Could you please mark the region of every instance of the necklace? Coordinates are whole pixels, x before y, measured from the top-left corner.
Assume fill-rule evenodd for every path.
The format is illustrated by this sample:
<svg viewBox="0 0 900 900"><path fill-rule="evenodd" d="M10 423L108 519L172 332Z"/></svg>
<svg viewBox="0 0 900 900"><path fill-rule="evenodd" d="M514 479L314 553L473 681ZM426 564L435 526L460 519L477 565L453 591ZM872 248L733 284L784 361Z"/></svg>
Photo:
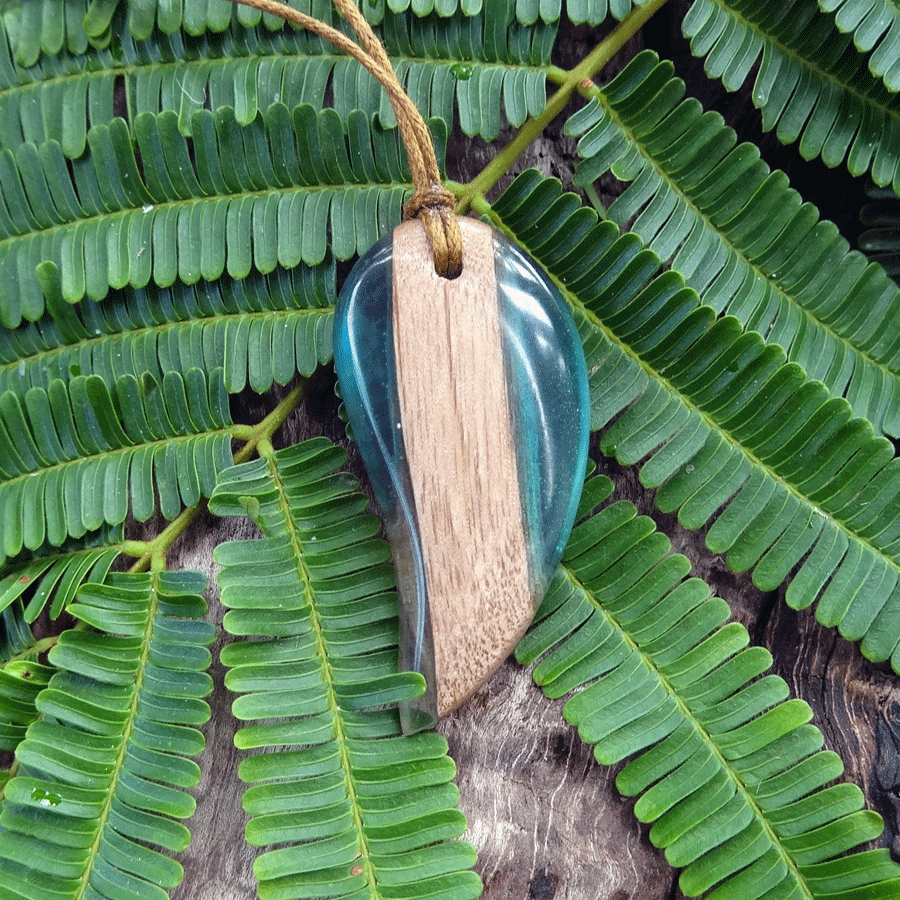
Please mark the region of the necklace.
<svg viewBox="0 0 900 900"><path fill-rule="evenodd" d="M401 724L407 733L430 727L472 695L501 664L527 628L557 566L575 518L587 459L589 407L585 361L577 330L556 287L522 250L480 221L456 218L454 195L443 186L428 128L398 81L385 50L352 0L333 0L359 37L360 45L328 25L272 0L250 0L250 4L314 31L357 59L381 82L392 102L407 152L415 189L403 223L357 262L338 296L334 333L335 364L347 414L383 516L398 576L400 669L422 673L427 688L420 698L400 704Z"/></svg>

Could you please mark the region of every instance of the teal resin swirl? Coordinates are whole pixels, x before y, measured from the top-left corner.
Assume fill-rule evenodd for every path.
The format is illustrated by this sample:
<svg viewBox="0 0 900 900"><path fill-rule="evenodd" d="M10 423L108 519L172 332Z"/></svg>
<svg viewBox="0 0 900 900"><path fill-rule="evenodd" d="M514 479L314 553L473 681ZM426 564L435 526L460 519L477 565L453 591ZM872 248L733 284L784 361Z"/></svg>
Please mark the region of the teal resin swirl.
<svg viewBox="0 0 900 900"><path fill-rule="evenodd" d="M537 608L555 571L574 522L587 461L589 418L587 371L579 335L567 307L557 289L524 252L495 232L493 242L503 351L529 561L533 608ZM392 240L390 236L373 247L355 264L338 298L334 334L335 365L347 413L384 520L396 567L400 605L400 670L421 672L429 685L424 696L400 709L405 732L431 727L436 721L434 655L429 616L428 593L400 419L392 328Z"/></svg>

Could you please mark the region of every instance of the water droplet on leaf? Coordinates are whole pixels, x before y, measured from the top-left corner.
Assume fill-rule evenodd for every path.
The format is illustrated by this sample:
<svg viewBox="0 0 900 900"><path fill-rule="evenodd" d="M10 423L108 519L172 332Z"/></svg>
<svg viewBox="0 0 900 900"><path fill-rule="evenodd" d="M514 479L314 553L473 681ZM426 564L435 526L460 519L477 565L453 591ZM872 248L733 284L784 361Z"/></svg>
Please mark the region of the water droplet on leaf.
<svg viewBox="0 0 900 900"><path fill-rule="evenodd" d="M35 801L42 807L55 807L60 805L62 801L61 795L39 788L34 788L31 793L31 799Z"/></svg>

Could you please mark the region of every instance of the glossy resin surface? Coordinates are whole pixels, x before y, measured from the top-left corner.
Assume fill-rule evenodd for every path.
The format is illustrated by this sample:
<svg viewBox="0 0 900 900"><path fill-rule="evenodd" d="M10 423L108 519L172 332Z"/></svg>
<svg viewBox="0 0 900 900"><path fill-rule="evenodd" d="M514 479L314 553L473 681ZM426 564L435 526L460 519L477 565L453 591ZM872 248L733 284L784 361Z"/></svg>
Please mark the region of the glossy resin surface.
<svg viewBox="0 0 900 900"><path fill-rule="evenodd" d="M484 292L486 305L472 307L497 311L500 363L493 369L501 380L502 411L495 421L511 434L512 459L502 464L519 490L512 507L524 548L525 578L502 578L502 585L521 584L528 618L535 611L558 564L575 517L587 459L589 412L587 377L581 342L565 303L553 284L517 246L473 220L460 220L464 227L464 277L467 257L473 261L468 278L422 289L437 296L432 339L443 339L445 324L474 293ZM485 546L484 530L459 528L440 533L426 527L424 544L419 520L430 519L428 505L454 493L454 483L432 489L412 472L403 432L411 439L417 423L404 422L404 385L398 385L397 354L405 344L397 339L395 290L415 298L418 278L409 278L409 255L404 256L403 278L396 284L393 257L404 250L418 223L407 223L361 258L347 279L338 302L334 334L336 367L347 413L385 521L397 571L400 600L401 668L422 672L429 686L425 696L401 709L405 731L428 727L480 686L473 682L439 691L441 659L448 659L438 634L438 664L436 668L434 623L449 621L432 608L432 603L458 603L471 615L473 597L459 598L432 583L437 576L428 566L429 542L450 542L453 558L466 559L469 570L483 559L496 569L511 555L505 545ZM415 379L417 388L449 380L451 387L466 380L458 361L445 364L451 371L435 372L427 361L401 365L402 379ZM497 591L485 580L484 621L465 623L465 634L491 626L496 614ZM441 415L437 443L455 441L466 423ZM490 665L478 663L480 682L499 666L511 647L498 645ZM487 264L477 269L475 243L466 257L469 239L487 248ZM489 467L476 451L466 451L476 472ZM453 503L483 504L483 497L453 498ZM456 315L454 328L466 328L466 314ZM422 279L436 277L423 266ZM467 642L462 652L477 657ZM468 446L481 447L476 434ZM432 414L420 406L416 416ZM476 332L481 322L470 322Z"/></svg>

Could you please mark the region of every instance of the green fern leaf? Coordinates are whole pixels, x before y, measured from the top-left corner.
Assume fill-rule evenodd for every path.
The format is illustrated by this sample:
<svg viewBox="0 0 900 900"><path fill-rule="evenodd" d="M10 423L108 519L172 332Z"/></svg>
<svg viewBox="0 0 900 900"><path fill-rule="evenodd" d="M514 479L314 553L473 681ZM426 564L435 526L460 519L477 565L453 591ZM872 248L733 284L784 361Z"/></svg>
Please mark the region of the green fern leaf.
<svg viewBox="0 0 900 900"><path fill-rule="evenodd" d="M0 571L0 750L15 750L29 725L38 718L35 698L47 683L56 669L39 663L40 654L46 651L46 641L37 642L31 626L49 604L49 618L54 621L70 606L79 588L86 582L102 584L119 552L123 540L122 527L101 529L98 533L82 540L76 549L63 548L65 552L51 552L51 548L41 548L44 553L29 561L18 561Z"/></svg>
<svg viewBox="0 0 900 900"><path fill-rule="evenodd" d="M869 172L878 185L900 184L900 157L897 136L900 132L900 101L869 70L866 57L854 47L850 36L839 33L833 18L820 11L816 0L787 0L778 4L759 3L754 0L696 0L683 21L683 31L691 40L692 53L705 58L705 70L710 77L721 78L726 89L737 90L761 57L752 95L754 104L761 110L764 130L774 129L783 143L799 142L799 151L806 160L821 156L826 165L837 166L845 160L853 175Z"/></svg>
<svg viewBox="0 0 900 900"><path fill-rule="evenodd" d="M116 37L111 47L42 57L26 69L4 54L7 45L0 33L0 146L28 158L49 153L41 146L50 140L58 143L64 156L76 160L85 154L89 126L110 125L122 112L115 85L120 83L131 122L142 113L175 112L180 133L193 137L193 115L204 109L233 108L237 123L248 126L277 102L291 109L304 102L321 110L329 88L334 108L344 120L354 108L377 112L382 127L393 127L395 116L378 83L355 61L335 52L329 44L302 30L270 29L271 22L254 27L258 12L226 3L230 17L224 27L208 32L193 21L137 39L118 16L111 27ZM483 15L470 19L461 14L420 20L417 14L389 15L382 25L382 36L401 81L423 115L453 123L455 107L465 132L492 139L499 133L501 106L511 124L517 125L545 108L545 77L556 27L552 24L521 25L513 19L511 6L502 1L489 3ZM48 182L52 193L77 206L77 200L64 182ZM330 5L317 0L311 13L329 23L335 15ZM14 45L15 12L9 15L5 29L7 40ZM204 5L191 2L180 7L185 16L192 16Z"/></svg>
<svg viewBox="0 0 900 900"><path fill-rule="evenodd" d="M298 373L308 375L331 357L331 332L335 291L334 261L329 258L321 266L309 267L289 259L284 264L295 263L290 270L280 267L266 277L253 272L246 279L185 284L183 279L170 288L125 289L113 291L103 303L66 304L62 297L59 269L50 262L37 267L48 310L37 322L22 322L17 329L0 330L0 393L9 389L22 398L31 388L47 388L53 379L68 381L77 376L100 375L108 385L125 375L140 379L147 375L161 383L167 374L199 369L209 377L217 369L227 365L224 375L226 390L237 394L247 383L258 392L266 392L274 383L285 384Z"/></svg>
<svg viewBox="0 0 900 900"><path fill-rule="evenodd" d="M518 178L493 206L494 219L543 264L573 308L588 362L593 429L606 428L599 449L626 464L642 463L641 481L658 489L655 503L691 529L711 523L705 543L736 571L752 570L755 584L772 591L800 564L787 591L787 601L798 609L818 601L816 616L823 625L837 626L844 637L861 641L864 655L900 667L900 619L900 471L889 440L875 436L870 423L853 417L846 400L830 397L824 385L813 381L776 346L766 346L758 334L743 331L735 318L717 318L673 270L657 276L659 261L633 233L622 236L611 222L600 223L555 181L529 171Z"/></svg>
<svg viewBox="0 0 900 900"><path fill-rule="evenodd" d="M209 505L219 515L249 515L264 533L261 540L226 543L215 550L227 630L243 639L223 649L227 685L239 694L232 711L247 724L236 736L237 746L262 752L243 761L239 775L250 784L243 801L249 815L248 842L268 849L254 863L262 900L327 896L473 898L481 894L481 880L470 870L476 856L470 845L454 840L465 830L465 818L455 807L459 792L452 783L455 768L443 738L433 733L402 737L396 709L382 708L419 695L425 684L417 673L397 673L397 604L388 546L376 538L379 521L364 511L369 503L350 476L335 471L347 456L325 439L315 439L278 452L261 446L262 457L224 472Z"/></svg>
<svg viewBox="0 0 900 900"><path fill-rule="evenodd" d="M76 15L81 8L85 30L95 42L104 43L104 37L112 31L124 31L139 40L147 39L156 30L163 34L171 34L183 28L188 34L199 35L208 30L216 32L225 31L234 21L249 29L261 23L269 30L278 31L284 27L283 19L251 8L235 6L227 0L206 0L202 3L173 3L160 0L95 0L89 4L84 0L64 0ZM319 19L330 22L334 12L323 0L313 0L297 7Z"/></svg>
<svg viewBox="0 0 900 900"><path fill-rule="evenodd" d="M55 672L54 668L25 657L31 655L27 652L35 645L30 631L25 629L30 639L28 647L19 637L16 644L19 648L16 658L8 659L0 666L0 751L14 751L25 736L27 729L38 717L36 705L37 697ZM21 622L21 615L17 616L14 608L6 609L0 619L0 634L9 637L13 628ZM2 778L5 770L0 770L0 797L6 779Z"/></svg>
<svg viewBox="0 0 900 900"><path fill-rule="evenodd" d="M586 24L592 26L596 26L605 22L609 16L619 21L623 20L634 7L643 6L648 0L566 0L565 9L567 18L574 24Z"/></svg>
<svg viewBox="0 0 900 900"><path fill-rule="evenodd" d="M819 0L819 6L825 12L834 13L836 26L841 32L852 34L854 44L862 53L870 53L868 64L873 75L882 79L888 89L895 92L900 90L900 5L894 0L879 0L875 3L857 0Z"/></svg>
<svg viewBox="0 0 900 900"><path fill-rule="evenodd" d="M73 377L68 383L53 379L47 388L30 388L22 399L10 390L0 396L0 509L3 523L0 562L48 544L58 548L70 537L78 538L107 524L120 525L128 514L145 521L157 508L168 519L212 492L217 473L231 463L230 413L221 370L214 370L209 379L196 368L184 373L168 372L160 382L147 373L141 379L125 374L116 380L112 391L99 375Z"/></svg>
<svg viewBox="0 0 900 900"><path fill-rule="evenodd" d="M0 206L0 274L9 285L0 297L0 318L7 327L17 327L23 318L34 321L44 313L44 297L34 273L37 261L49 260L60 269L62 297L68 303L107 297L110 287L172 286L187 271L192 279L245 278L254 270L265 275L287 260L318 264L326 258L329 225L333 254L344 260L374 244L389 222L398 220L409 179L395 133L371 129L366 114L357 111L344 123L332 109L317 113L307 105L290 112L278 103L252 125L240 127L229 109L194 114L193 156L172 112L140 115L134 123L134 138L122 119L90 129L91 153L72 164L72 181L81 201L80 209L62 209L45 194L27 188L26 168L11 167L4 173L17 192L18 221L4 221ZM60 148L38 170L46 177L68 172ZM433 123L442 147L447 135L440 120Z"/></svg>
<svg viewBox="0 0 900 900"><path fill-rule="evenodd" d="M608 170L633 184L610 206L609 216L623 228L627 222L661 258L670 262L717 312L736 316L742 324L780 345L813 379L822 380L837 396L846 396L857 415L869 419L876 429L895 435L900 431L900 332L891 325L900 309L900 292L878 265L867 265L865 257L850 248L830 222L820 221L813 205L804 202L780 171L771 172L753 145L736 143L736 136L716 113L705 113L694 99L683 100L684 82L672 76L672 65L645 50L566 124L567 132L582 135L578 151L584 157L575 182L586 185Z"/></svg>
<svg viewBox="0 0 900 900"><path fill-rule="evenodd" d="M123 527L104 527L95 533L82 538L71 546L64 545L59 548L44 546L30 559L19 558L0 571L0 610L4 610L15 602L22 603L22 622L29 625L35 621L49 604L50 619L56 619L71 603L79 587L85 582L102 583L119 553L124 539ZM0 649L0 660L5 657Z"/></svg>
<svg viewBox="0 0 900 900"><path fill-rule="evenodd" d="M18 772L6 785L0 816L0 869L8 895L33 900L75 895L113 900L124 895L163 899L182 879L181 865L157 848L170 852L184 849L188 841L187 829L176 820L191 816L195 802L185 791L197 783L200 768L189 758L200 752L204 739L196 727L208 719L209 708L203 699L210 690L208 644L213 639L212 627L201 621L207 607L199 594L206 580L195 573L158 573L150 575L110 575L106 585L84 585L70 611L91 629L64 631L49 657L58 670L35 701L42 718L30 726L16 753Z"/></svg>
<svg viewBox="0 0 900 900"><path fill-rule="evenodd" d="M159 0L128 0L126 28L132 36L143 39L149 36L155 28L166 35L181 29L198 36L207 30L222 31L235 21L248 29L262 24L272 31L284 29L284 22L276 16L263 14L256 10L230 6L227 0L209 0L208 5L187 3L182 7ZM546 22L557 22L560 14L560 0L518 0L514 2L490 0L405 0L370 0L359 4L371 24L382 23L385 14L400 14L411 9L416 16L423 17L434 14L445 19L460 12L468 18L486 11L514 7L517 20L524 24L532 24L540 19ZM101 37L113 29L114 16L123 0L108 0L104 3L92 3L85 22L85 28L91 36ZM634 0L581 0L590 12L590 24L600 24L610 13L620 19L630 11ZM312 2L298 6L323 21L329 21L334 11L326 4ZM84 9L84 0L65 0L76 15L79 8Z"/></svg>
<svg viewBox="0 0 900 900"><path fill-rule="evenodd" d="M863 796L855 785L833 783L844 771L839 756L822 748L822 734L808 723L812 713L805 702L787 699L789 686L779 677L765 673L772 661L767 651L747 647L749 636L739 623L726 623L731 611L699 578L687 578L691 565L685 557L671 554L669 541L627 501L605 505L575 527L558 572L530 630L515 651L519 661L538 662L533 677L551 699L571 694L562 711L605 766L631 758L617 777L617 785L627 796L641 795L634 808L639 820L651 824L649 835L673 866L684 868L679 885L688 897L705 893L715 900L831 896L889 898L900 889L900 868L885 851L844 856L845 852L880 835L884 824L878 815L863 809ZM612 483L604 475L588 482L590 500L582 503L581 514L612 493Z"/></svg>
<svg viewBox="0 0 900 900"><path fill-rule="evenodd" d="M0 750L15 750L29 725L38 718L36 697L56 670L40 663L40 654L46 651L47 640L37 641L31 626L49 605L49 619L56 620L71 605L79 588L85 583L100 584L106 579L112 564L119 554L124 537L122 527L106 527L71 547L55 548L44 547L32 560L18 560L0 571Z"/></svg>
<svg viewBox="0 0 900 900"><path fill-rule="evenodd" d="M88 38L82 26L86 9L85 0L62 0L35 0L35 2L17 4L10 10L10 3L5 3L4 16L11 26L8 39L0 41L3 45L2 54L8 53L7 44L12 49L19 64L26 67L34 64L42 54L54 56L64 49L74 53L84 52L87 46Z"/></svg>
<svg viewBox="0 0 900 900"><path fill-rule="evenodd" d="M7 605L0 614L0 665L6 664L15 657L29 658L37 653L35 649L36 639L24 617L24 605L21 598L16 598Z"/></svg>

